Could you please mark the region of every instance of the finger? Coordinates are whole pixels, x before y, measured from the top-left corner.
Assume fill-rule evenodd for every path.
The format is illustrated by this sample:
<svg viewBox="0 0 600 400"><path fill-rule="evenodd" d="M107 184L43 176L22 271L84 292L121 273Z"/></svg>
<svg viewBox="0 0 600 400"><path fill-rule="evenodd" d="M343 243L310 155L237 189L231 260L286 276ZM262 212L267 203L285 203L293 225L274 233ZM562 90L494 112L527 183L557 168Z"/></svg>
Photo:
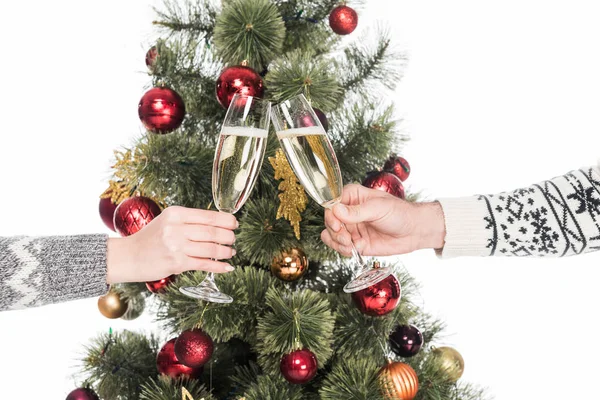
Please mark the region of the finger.
<svg viewBox="0 0 600 400"><path fill-rule="evenodd" d="M327 209L325 212L325 219L324 217L326 227L331 230L331 231L336 232L340 231L341 227L341 222L336 218L331 210Z"/></svg>
<svg viewBox="0 0 600 400"><path fill-rule="evenodd" d="M182 221L187 224L194 224L209 225L227 229L236 229L239 225L237 219L231 214L221 212L190 208L185 208L181 207L179 211L181 214Z"/></svg>
<svg viewBox="0 0 600 400"><path fill-rule="evenodd" d="M221 273L232 272L235 268L227 263L208 259L198 258L189 257L184 270L199 270L208 272Z"/></svg>
<svg viewBox="0 0 600 400"><path fill-rule="evenodd" d="M321 238L322 240L326 245L339 253L344 256L349 257L351 256L351 248L342 245L335 241L331 236L329 231L327 230L323 230L321 234Z"/></svg>
<svg viewBox="0 0 600 400"><path fill-rule="evenodd" d="M183 229L185 237L189 240L197 242L212 242L220 244L231 245L235 242L235 235L232 230L205 225L195 224L186 224Z"/></svg>
<svg viewBox="0 0 600 400"><path fill-rule="evenodd" d="M342 223L351 224L357 224L363 222L370 222L378 219L385 215L388 211L385 207L381 207L381 202L373 201L367 201L361 204L347 206L343 204L336 204L332 210L335 217L339 219Z"/></svg>
<svg viewBox="0 0 600 400"><path fill-rule="evenodd" d="M192 257L204 258L220 260L224 259L228 259L232 257L236 254L236 251L230 247L221 245L215 243L199 242L194 242L188 241L184 248L184 252L187 256Z"/></svg>
<svg viewBox="0 0 600 400"><path fill-rule="evenodd" d="M370 199L380 197L384 197L389 194L382 191L368 188L359 184L347 184L343 189L342 194L341 203L347 205L353 205L360 204Z"/></svg>

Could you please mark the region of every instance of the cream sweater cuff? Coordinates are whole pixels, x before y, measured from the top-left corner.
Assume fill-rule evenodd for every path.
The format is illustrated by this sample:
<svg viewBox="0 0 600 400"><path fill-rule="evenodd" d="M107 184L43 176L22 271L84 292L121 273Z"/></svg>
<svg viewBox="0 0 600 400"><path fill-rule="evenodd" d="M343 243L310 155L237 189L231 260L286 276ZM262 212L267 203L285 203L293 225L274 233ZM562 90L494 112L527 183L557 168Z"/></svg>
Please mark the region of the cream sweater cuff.
<svg viewBox="0 0 600 400"><path fill-rule="evenodd" d="M469 197L449 198L442 198L438 200L442 207L445 219L446 235L444 248L436 251L437 255L442 258L450 258L462 256L487 256L491 253L488 247L490 236L490 232L485 229L486 224L485 217L489 215L486 202L481 200L474 196Z"/></svg>

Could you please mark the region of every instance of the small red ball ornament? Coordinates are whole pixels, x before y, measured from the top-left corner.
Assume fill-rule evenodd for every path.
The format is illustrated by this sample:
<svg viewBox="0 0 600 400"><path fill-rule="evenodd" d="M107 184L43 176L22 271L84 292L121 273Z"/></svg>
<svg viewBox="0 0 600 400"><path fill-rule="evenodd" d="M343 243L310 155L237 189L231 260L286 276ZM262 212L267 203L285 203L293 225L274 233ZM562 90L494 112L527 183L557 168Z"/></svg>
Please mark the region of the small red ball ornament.
<svg viewBox="0 0 600 400"><path fill-rule="evenodd" d="M69 393L67 397L66 396L66 400L99 400L99 398L95 392L91 389L87 388L78 388Z"/></svg>
<svg viewBox="0 0 600 400"><path fill-rule="evenodd" d="M357 26L358 22L358 16L355 10L350 7L342 5L333 9L329 16L329 22L330 26L334 32L340 35L345 35L349 34L353 32Z"/></svg>
<svg viewBox="0 0 600 400"><path fill-rule="evenodd" d="M129 236L137 232L153 220L157 216L161 213L161 209L152 199L142 196L135 197L132 197L122 201L116 209L114 215L114 225L117 232L122 236Z"/></svg>
<svg viewBox="0 0 600 400"><path fill-rule="evenodd" d="M395 175L389 172L381 171L377 171L369 174L368 175L363 182L363 186L379 190L384 191L402 199L406 198L405 197L404 187L401 180Z"/></svg>
<svg viewBox="0 0 600 400"><path fill-rule="evenodd" d="M317 372L318 366L317 360L314 354L309 349L300 349L283 356L280 363L280 370L285 379L292 384L303 384L308 382L313 379Z"/></svg>
<svg viewBox="0 0 600 400"><path fill-rule="evenodd" d="M158 50L156 46L152 46L147 52L145 58L145 62L148 69L152 71L154 67L154 65L158 56Z"/></svg>
<svg viewBox="0 0 600 400"><path fill-rule="evenodd" d="M175 354L174 350L176 338L174 338L165 343L159 352L157 358L157 368L160 374L166 375L174 379L181 377L194 378L198 378L202 375L203 368L191 368L179 362Z"/></svg>
<svg viewBox="0 0 600 400"><path fill-rule="evenodd" d="M391 156L385 163L383 167L384 171L390 172L397 176L401 181L406 181L410 174L410 166L408 162L405 158L399 156L397 157Z"/></svg>
<svg viewBox="0 0 600 400"><path fill-rule="evenodd" d="M146 92L141 99L138 106L138 114L140 119L146 128L151 132L161 134L168 133L178 128L181 124L185 116L185 106L183 101L179 94L171 89L163 87L156 87Z"/></svg>
<svg viewBox="0 0 600 400"><path fill-rule="evenodd" d="M247 96L262 97L265 91L263 80L257 72L251 68L244 66L232 66L223 70L216 83L216 96L218 101L224 108L228 108L235 93L240 93Z"/></svg>
<svg viewBox="0 0 600 400"><path fill-rule="evenodd" d="M375 316L383 316L393 311L399 303L401 295L401 288L399 282L393 274L380 282L365 289L352 293L352 299L359 310L366 315Z"/></svg>
<svg viewBox="0 0 600 400"><path fill-rule="evenodd" d="M101 218L103 222L107 227L113 231L115 231L114 220L114 213L117 207L110 197L105 198L101 198L99 204L99 213Z"/></svg>
<svg viewBox="0 0 600 400"><path fill-rule="evenodd" d="M146 286L149 291L153 293L159 293L161 292L175 280L176 276L177 275L170 275L170 276L159 280L146 282Z"/></svg>
<svg viewBox="0 0 600 400"><path fill-rule="evenodd" d="M201 367L209 361L213 353L214 345L210 336L200 329L194 329L182 332L176 341L174 350L177 358L181 363L189 367L196 368Z"/></svg>

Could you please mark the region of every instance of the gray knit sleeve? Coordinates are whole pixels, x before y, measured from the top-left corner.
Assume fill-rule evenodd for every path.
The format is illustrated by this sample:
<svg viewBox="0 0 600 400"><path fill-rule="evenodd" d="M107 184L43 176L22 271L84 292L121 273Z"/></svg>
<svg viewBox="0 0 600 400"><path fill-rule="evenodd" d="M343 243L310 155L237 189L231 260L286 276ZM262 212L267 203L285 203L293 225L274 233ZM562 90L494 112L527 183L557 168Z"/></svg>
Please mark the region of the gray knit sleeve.
<svg viewBox="0 0 600 400"><path fill-rule="evenodd" d="M95 234L89 235L38 237L19 236L15 237L0 237L0 310L18 309L101 295L107 292L106 275L106 257L107 235Z"/></svg>

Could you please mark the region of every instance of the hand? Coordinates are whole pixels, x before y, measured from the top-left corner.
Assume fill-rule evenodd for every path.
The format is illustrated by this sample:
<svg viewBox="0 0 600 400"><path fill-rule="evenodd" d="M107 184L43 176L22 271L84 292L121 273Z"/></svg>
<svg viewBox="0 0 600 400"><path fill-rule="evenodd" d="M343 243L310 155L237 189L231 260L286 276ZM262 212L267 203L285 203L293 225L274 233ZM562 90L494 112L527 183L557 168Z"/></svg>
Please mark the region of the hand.
<svg viewBox="0 0 600 400"><path fill-rule="evenodd" d="M419 249L428 248L438 249L443 247L445 234L445 224L442 210L439 203L411 203L382 191L367 188L360 185L353 184L344 187L341 202L325 212L325 221L326 229L322 232L321 237L324 243L333 249L346 256L351 256L351 238L360 253L366 256L384 256L408 253ZM341 226L345 223L346 229Z"/></svg>
<svg viewBox="0 0 600 400"><path fill-rule="evenodd" d="M135 234L124 238L110 238L107 247L107 283L141 282L158 280L173 274L177 274L190 270L200 270L220 273L232 271L233 267L224 262L211 260L228 259L235 255L235 250L228 246L235 242L234 230L239 226L234 215L211 211L174 206L166 209L146 226Z"/></svg>

